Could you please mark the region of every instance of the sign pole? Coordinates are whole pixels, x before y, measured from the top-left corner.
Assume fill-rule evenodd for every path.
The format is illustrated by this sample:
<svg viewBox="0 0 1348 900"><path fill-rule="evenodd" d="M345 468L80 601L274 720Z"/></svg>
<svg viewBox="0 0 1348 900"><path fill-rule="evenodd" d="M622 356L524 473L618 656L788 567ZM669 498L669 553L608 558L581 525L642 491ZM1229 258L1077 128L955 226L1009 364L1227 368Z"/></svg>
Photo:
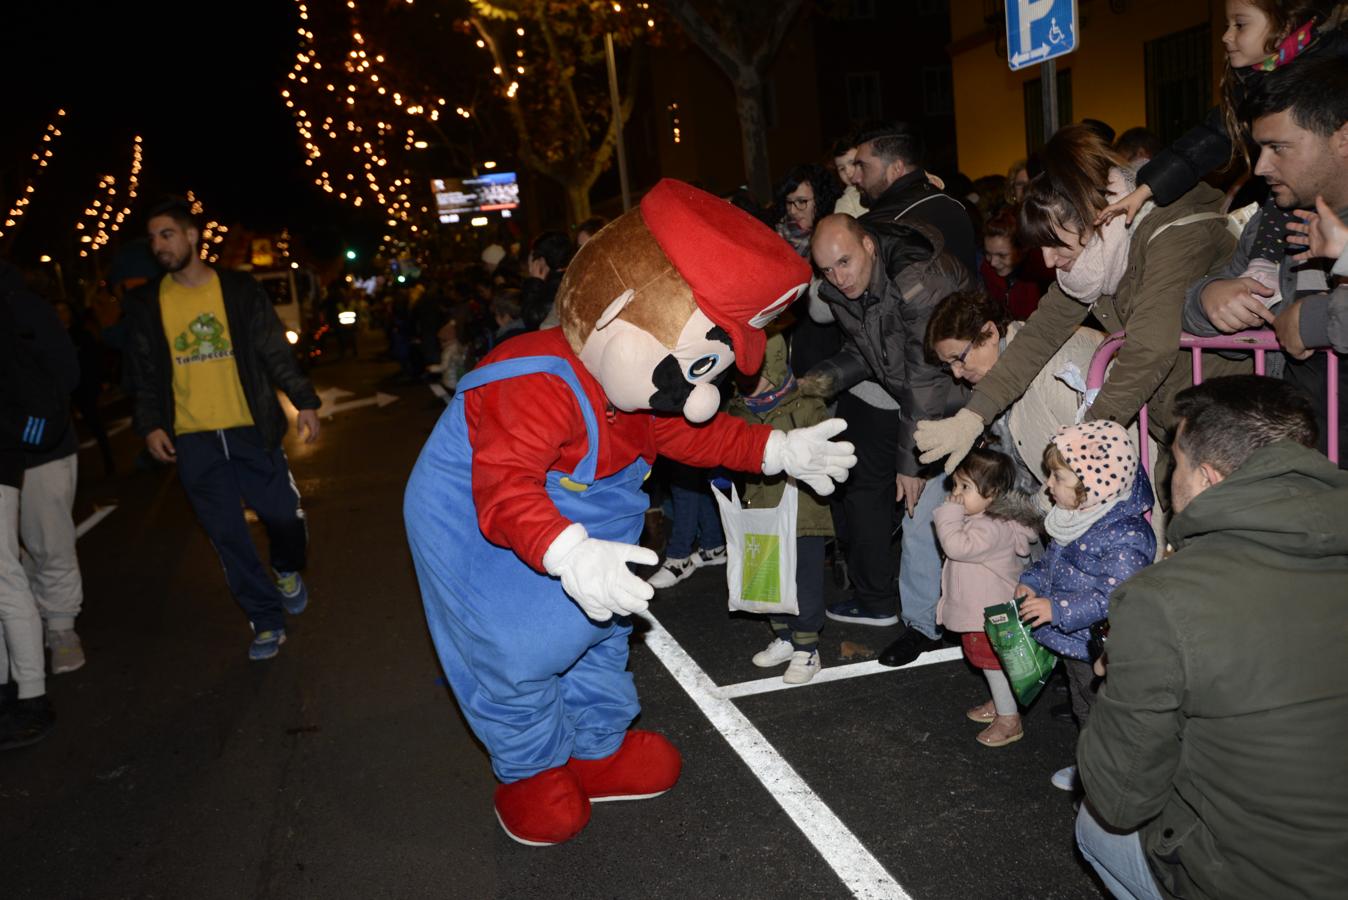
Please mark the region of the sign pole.
<svg viewBox="0 0 1348 900"><path fill-rule="evenodd" d="M1046 144L1058 129L1059 125L1058 97L1056 73L1056 59L1050 59L1041 64L1041 80L1043 123L1044 132L1043 139Z"/></svg>
<svg viewBox="0 0 1348 900"><path fill-rule="evenodd" d="M612 112L617 130L617 152L621 192L624 212L628 211L631 206L621 111L620 97L617 78L615 56L612 34L606 32L604 38Z"/></svg>

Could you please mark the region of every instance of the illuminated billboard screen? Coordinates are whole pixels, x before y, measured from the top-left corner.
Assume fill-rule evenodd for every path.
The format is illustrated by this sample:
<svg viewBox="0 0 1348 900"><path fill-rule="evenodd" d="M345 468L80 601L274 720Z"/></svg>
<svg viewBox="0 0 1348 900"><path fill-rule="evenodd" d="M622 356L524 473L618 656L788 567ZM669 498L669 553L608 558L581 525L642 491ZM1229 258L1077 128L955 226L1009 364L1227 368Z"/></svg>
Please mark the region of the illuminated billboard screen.
<svg viewBox="0 0 1348 900"><path fill-rule="evenodd" d="M519 186L514 172L501 172L465 179L432 179L432 189L436 199L438 217L442 223L458 222L461 216L500 210L502 217L509 217L519 204Z"/></svg>

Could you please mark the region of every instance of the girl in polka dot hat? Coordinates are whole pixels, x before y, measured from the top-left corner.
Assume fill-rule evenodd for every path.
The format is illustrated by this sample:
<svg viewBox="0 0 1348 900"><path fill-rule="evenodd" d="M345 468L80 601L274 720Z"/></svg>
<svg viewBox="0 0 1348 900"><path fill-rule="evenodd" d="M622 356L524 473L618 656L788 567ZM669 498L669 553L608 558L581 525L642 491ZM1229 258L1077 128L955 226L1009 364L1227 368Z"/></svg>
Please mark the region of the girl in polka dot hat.
<svg viewBox="0 0 1348 900"><path fill-rule="evenodd" d="M1085 725L1095 698L1094 677L1087 649L1091 625L1107 619L1112 591L1155 558L1156 538L1145 516L1155 502L1148 478L1139 476L1138 452L1126 429L1112 421L1096 420L1061 429L1044 451L1043 464L1053 508L1043 523L1051 539L1044 555L1024 572L1017 587L1022 620L1035 627L1034 638L1065 660L1071 692L1072 709L1080 727ZM1053 784L1068 790L1075 789L1075 766L1054 773Z"/></svg>

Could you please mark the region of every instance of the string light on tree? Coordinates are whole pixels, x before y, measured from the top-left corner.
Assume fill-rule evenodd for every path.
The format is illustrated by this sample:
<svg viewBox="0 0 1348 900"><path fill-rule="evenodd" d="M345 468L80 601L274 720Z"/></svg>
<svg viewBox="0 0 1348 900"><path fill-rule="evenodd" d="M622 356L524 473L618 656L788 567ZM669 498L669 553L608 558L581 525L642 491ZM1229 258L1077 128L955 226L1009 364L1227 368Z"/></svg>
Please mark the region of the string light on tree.
<svg viewBox="0 0 1348 900"><path fill-rule="evenodd" d="M41 140L39 150L33 153L31 159L37 163L37 169L27 181L0 226L0 239L17 227L32 200L41 171L47 168L54 155L53 147L62 134L59 126L67 115L64 109L58 109L54 120L45 127Z"/></svg>

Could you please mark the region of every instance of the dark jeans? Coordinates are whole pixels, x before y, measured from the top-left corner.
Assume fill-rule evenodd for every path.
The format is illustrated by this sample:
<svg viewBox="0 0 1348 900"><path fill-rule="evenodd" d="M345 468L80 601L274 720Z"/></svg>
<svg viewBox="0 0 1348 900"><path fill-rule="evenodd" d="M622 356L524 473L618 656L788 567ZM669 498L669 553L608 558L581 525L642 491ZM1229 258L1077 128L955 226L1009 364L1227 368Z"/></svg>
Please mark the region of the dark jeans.
<svg viewBox="0 0 1348 900"><path fill-rule="evenodd" d="M842 504L846 521L848 574L853 586L853 599L865 609L876 614L893 615L897 610L896 561L891 539L895 524L896 494L896 461L899 411L874 408L849 393L838 400L837 415L848 422L848 427L841 437L855 444L857 461L843 487Z"/></svg>
<svg viewBox="0 0 1348 900"><path fill-rule="evenodd" d="M827 539L821 536L801 536L796 539L796 587L799 612L796 616L774 615L769 617L775 631L780 626L784 626L792 632L819 633L825 621L825 607L823 586L824 572L824 552Z"/></svg>
<svg viewBox="0 0 1348 900"><path fill-rule="evenodd" d="M1097 693L1093 686L1096 678L1091 663L1085 661L1064 657L1063 661L1068 678L1070 699L1073 712L1076 717L1079 728L1084 728L1088 720L1096 699Z"/></svg>
<svg viewBox="0 0 1348 900"><path fill-rule="evenodd" d="M251 508L265 525L269 537L271 564L277 571L298 571L306 566L307 526L299 495L282 448L266 449L256 428L250 427L178 435L175 442L180 478L196 514L221 559L230 591L258 632L285 626L281 595L270 573L264 568L245 521L241 502Z"/></svg>
<svg viewBox="0 0 1348 900"><path fill-rule="evenodd" d="M709 471L688 469L671 480L670 489L673 511L673 520L665 554L668 559L683 559L691 555L695 540L700 550L714 550L725 546L725 538L719 514L708 481ZM689 477L690 471L696 477Z"/></svg>

